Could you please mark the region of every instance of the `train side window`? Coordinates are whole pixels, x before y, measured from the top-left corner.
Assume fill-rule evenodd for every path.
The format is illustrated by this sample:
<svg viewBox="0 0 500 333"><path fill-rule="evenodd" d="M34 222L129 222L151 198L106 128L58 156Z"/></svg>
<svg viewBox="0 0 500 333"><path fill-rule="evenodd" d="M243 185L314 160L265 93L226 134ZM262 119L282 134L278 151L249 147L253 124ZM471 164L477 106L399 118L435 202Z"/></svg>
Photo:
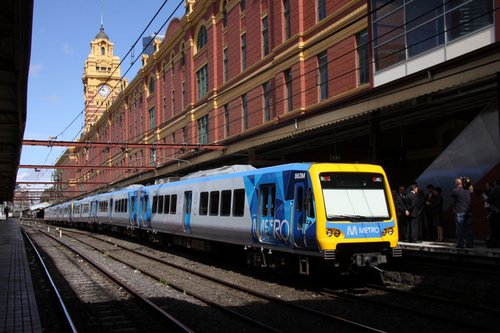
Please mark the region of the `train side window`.
<svg viewBox="0 0 500 333"><path fill-rule="evenodd" d="M234 197L233 204L233 216L243 216L244 214L245 193L245 189L235 189L233 193L233 199Z"/></svg>
<svg viewBox="0 0 500 333"><path fill-rule="evenodd" d="M163 206L164 202L164 196L158 196L158 214L163 214L164 204Z"/></svg>
<svg viewBox="0 0 500 333"><path fill-rule="evenodd" d="M125 203L124 208L124 212L128 212L128 199L125 199L124 202Z"/></svg>
<svg viewBox="0 0 500 333"><path fill-rule="evenodd" d="M177 196L178 195L175 194L171 195L170 214L176 214L177 202Z"/></svg>
<svg viewBox="0 0 500 333"><path fill-rule="evenodd" d="M219 213L219 202L220 192L218 191L214 191L210 192L210 209L209 214L212 216L217 216Z"/></svg>
<svg viewBox="0 0 500 333"><path fill-rule="evenodd" d="M152 209L152 213L157 213L158 201L158 196L153 196Z"/></svg>
<svg viewBox="0 0 500 333"><path fill-rule="evenodd" d="M170 211L170 195L165 195L164 198L164 214L168 214Z"/></svg>
<svg viewBox="0 0 500 333"><path fill-rule="evenodd" d="M223 190L221 193L220 216L230 216L231 202L231 191L229 190Z"/></svg>
<svg viewBox="0 0 500 333"><path fill-rule="evenodd" d="M298 186L296 189L295 201L296 211L298 212L302 212L303 210L303 203L304 205L303 199L304 195L303 186Z"/></svg>
<svg viewBox="0 0 500 333"><path fill-rule="evenodd" d="M208 204L209 196L208 192L201 192L200 195L199 214L200 215L207 215L208 209Z"/></svg>
<svg viewBox="0 0 500 333"><path fill-rule="evenodd" d="M268 189L268 187L263 187L261 190L261 204L262 216L267 216L268 214L268 203L267 205L269 192Z"/></svg>
<svg viewBox="0 0 500 333"><path fill-rule="evenodd" d="M113 206L114 208L113 203L114 205L114 200L112 199L110 199L109 204L109 211L113 212L111 211L113 211Z"/></svg>

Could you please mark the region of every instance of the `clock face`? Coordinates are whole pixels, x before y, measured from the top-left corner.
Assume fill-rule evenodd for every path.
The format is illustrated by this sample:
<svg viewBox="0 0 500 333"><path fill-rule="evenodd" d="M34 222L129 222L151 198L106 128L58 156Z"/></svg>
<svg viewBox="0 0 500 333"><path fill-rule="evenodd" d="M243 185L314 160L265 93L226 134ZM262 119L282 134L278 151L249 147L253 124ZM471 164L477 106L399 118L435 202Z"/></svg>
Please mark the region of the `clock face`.
<svg viewBox="0 0 500 333"><path fill-rule="evenodd" d="M98 89L98 94L103 97L107 97L110 94L111 90L110 86L103 84Z"/></svg>

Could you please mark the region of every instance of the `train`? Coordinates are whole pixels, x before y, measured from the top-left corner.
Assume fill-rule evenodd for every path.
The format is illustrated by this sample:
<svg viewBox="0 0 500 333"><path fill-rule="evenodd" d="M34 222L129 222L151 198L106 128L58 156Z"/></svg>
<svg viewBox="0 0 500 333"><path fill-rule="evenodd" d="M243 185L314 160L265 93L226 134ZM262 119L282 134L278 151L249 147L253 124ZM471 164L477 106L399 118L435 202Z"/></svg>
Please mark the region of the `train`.
<svg viewBox="0 0 500 333"><path fill-rule="evenodd" d="M387 176L381 166L368 164L304 163L294 163L256 169L248 165L236 165L196 172L180 178L175 181L151 185L134 185L57 204L45 209L44 220L83 225L105 226L160 236L172 244L209 251L213 244L239 246L245 250L247 263L255 267L279 267L296 262L301 274L309 274L311 263L319 261L335 268L349 269L355 267L377 266L386 263L390 257L400 257L402 252L398 244L398 229L394 204Z"/></svg>

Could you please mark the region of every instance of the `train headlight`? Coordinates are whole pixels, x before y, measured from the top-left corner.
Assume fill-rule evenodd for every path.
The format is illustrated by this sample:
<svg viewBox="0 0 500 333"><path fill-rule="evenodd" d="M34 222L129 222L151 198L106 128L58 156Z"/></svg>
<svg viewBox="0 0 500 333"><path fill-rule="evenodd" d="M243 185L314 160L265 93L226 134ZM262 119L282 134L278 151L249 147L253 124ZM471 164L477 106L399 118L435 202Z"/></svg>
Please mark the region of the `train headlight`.
<svg viewBox="0 0 500 333"><path fill-rule="evenodd" d="M386 228L382 230L382 236L391 235L393 235L394 231L393 227L388 227L390 228Z"/></svg>
<svg viewBox="0 0 500 333"><path fill-rule="evenodd" d="M328 237L333 237L331 236L339 237L341 235L341 231L338 229L327 229L326 233Z"/></svg>

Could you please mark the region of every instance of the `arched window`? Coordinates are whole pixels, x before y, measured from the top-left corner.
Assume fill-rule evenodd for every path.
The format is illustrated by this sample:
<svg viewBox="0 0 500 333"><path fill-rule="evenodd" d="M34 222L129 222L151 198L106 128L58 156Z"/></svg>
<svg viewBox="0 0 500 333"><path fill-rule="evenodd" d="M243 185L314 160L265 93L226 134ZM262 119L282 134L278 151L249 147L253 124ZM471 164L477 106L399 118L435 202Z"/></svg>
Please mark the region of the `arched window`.
<svg viewBox="0 0 500 333"><path fill-rule="evenodd" d="M153 76L151 76L149 80L148 88L149 92L149 94L153 94L155 90L155 80Z"/></svg>
<svg viewBox="0 0 500 333"><path fill-rule="evenodd" d="M200 50L207 44L207 31L205 26L201 26L199 30L197 41L197 49Z"/></svg>
<svg viewBox="0 0 500 333"><path fill-rule="evenodd" d="M101 55L105 55L105 48L103 45L101 48Z"/></svg>

